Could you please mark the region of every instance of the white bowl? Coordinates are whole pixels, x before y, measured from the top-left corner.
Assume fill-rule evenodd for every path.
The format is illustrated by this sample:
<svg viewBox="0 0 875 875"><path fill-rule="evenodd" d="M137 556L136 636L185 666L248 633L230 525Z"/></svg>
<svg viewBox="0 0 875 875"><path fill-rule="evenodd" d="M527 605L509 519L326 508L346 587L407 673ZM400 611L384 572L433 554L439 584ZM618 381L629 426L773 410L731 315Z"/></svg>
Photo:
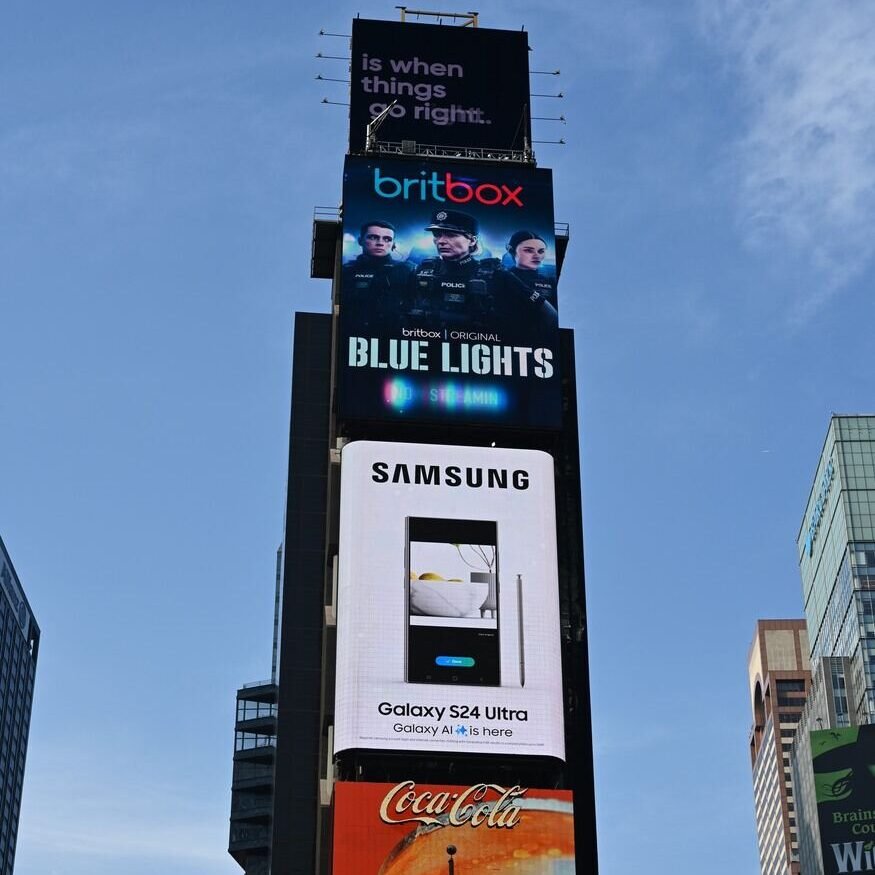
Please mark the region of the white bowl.
<svg viewBox="0 0 875 875"><path fill-rule="evenodd" d="M477 612L488 596L489 584L476 582L457 582L426 580L410 581L410 610L412 614L432 616L461 618Z"/></svg>

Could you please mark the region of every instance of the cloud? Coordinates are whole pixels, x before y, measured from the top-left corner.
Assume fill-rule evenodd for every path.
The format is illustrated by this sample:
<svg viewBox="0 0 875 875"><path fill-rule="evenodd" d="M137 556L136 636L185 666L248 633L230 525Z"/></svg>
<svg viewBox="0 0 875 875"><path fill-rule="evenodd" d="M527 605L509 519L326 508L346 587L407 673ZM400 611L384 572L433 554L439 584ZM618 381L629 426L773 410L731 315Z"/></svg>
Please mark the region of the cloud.
<svg viewBox="0 0 875 875"><path fill-rule="evenodd" d="M875 254L875 57L875 4L844 0L770 0L703 0L701 7L709 34L726 54L732 71L740 75L748 114L744 134L730 147L738 191L740 221L748 243L762 251L788 246L791 255L812 271L812 289L801 294L796 320L807 321L825 301L861 273Z"/></svg>

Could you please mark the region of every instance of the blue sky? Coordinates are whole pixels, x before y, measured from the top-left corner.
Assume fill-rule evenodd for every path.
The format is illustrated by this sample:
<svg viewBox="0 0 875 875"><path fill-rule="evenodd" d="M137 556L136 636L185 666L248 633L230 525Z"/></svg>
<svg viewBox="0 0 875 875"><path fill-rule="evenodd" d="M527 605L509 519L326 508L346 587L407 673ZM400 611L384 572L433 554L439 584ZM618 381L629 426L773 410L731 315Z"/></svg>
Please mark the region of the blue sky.
<svg viewBox="0 0 875 875"><path fill-rule="evenodd" d="M274 563L282 526L288 427L292 312L328 309L329 284L308 278L312 208L339 203L345 122L343 86L313 79L345 75L343 63L313 56L346 53L346 43L317 32L348 33L352 15L395 19L394 5L297 7L287 2L12 3L0 31L0 529L43 631L16 867L16 875L229 875L240 870L226 853L235 688L269 675ZM534 116L565 114L569 123L535 122L535 140L567 139L567 146L536 145L539 163L555 170L557 220L571 223L571 242L559 289L561 322L577 330L587 574L601 872L698 873L730 875L757 870L748 752L747 652L756 618L802 614L794 543L830 412L872 412L871 334L875 196L875 6L842 0L724 0L530 4L489 0L479 5L482 25L530 31L532 69L562 69L561 77L533 76L533 92L565 92L565 100L535 99Z"/></svg>

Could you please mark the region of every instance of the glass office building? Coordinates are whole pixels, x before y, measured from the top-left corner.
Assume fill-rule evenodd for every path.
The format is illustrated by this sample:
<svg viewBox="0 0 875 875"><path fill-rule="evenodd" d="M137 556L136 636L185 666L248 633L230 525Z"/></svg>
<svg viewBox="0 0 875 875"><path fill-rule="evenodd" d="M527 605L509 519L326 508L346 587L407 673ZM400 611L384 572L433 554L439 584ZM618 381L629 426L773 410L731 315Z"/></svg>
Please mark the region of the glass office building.
<svg viewBox="0 0 875 875"><path fill-rule="evenodd" d="M246 875L269 875L276 743L277 686L272 680L245 684L237 693L237 699L229 842L229 851Z"/></svg>
<svg viewBox="0 0 875 875"><path fill-rule="evenodd" d="M809 732L819 729L830 729L875 722L875 416L837 415L832 416L797 539L797 549L810 647L812 686L790 751L794 781L801 870L806 875L820 875L824 871L821 857Z"/></svg>
<svg viewBox="0 0 875 875"><path fill-rule="evenodd" d="M849 702L854 724L872 722L875 714L875 416L833 415L830 424L797 540L797 547L810 645L811 664L815 665L824 657L845 657L850 660L853 701Z"/></svg>
<svg viewBox="0 0 875 875"><path fill-rule="evenodd" d="M810 732L822 729L842 728L855 724L848 703L854 699L849 659L844 657L824 657L812 670L809 691L789 749L795 800L795 817L800 871L805 875L824 875L820 851L821 843L817 812L816 794L812 764L812 752Z"/></svg>
<svg viewBox="0 0 875 875"><path fill-rule="evenodd" d="M0 875L12 875L14 860L29 728L40 633L4 543L0 537L0 653Z"/></svg>

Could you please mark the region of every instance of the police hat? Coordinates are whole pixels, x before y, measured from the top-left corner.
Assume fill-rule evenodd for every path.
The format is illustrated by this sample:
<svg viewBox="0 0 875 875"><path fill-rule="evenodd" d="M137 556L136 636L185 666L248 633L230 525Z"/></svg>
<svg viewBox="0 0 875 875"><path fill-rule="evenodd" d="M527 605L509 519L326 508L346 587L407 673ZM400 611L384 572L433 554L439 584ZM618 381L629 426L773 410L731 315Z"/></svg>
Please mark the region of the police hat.
<svg viewBox="0 0 875 875"><path fill-rule="evenodd" d="M438 231L443 230L475 237L479 234L478 222L474 217L464 212L449 210L439 210L433 214L431 224L426 227L425 231Z"/></svg>

